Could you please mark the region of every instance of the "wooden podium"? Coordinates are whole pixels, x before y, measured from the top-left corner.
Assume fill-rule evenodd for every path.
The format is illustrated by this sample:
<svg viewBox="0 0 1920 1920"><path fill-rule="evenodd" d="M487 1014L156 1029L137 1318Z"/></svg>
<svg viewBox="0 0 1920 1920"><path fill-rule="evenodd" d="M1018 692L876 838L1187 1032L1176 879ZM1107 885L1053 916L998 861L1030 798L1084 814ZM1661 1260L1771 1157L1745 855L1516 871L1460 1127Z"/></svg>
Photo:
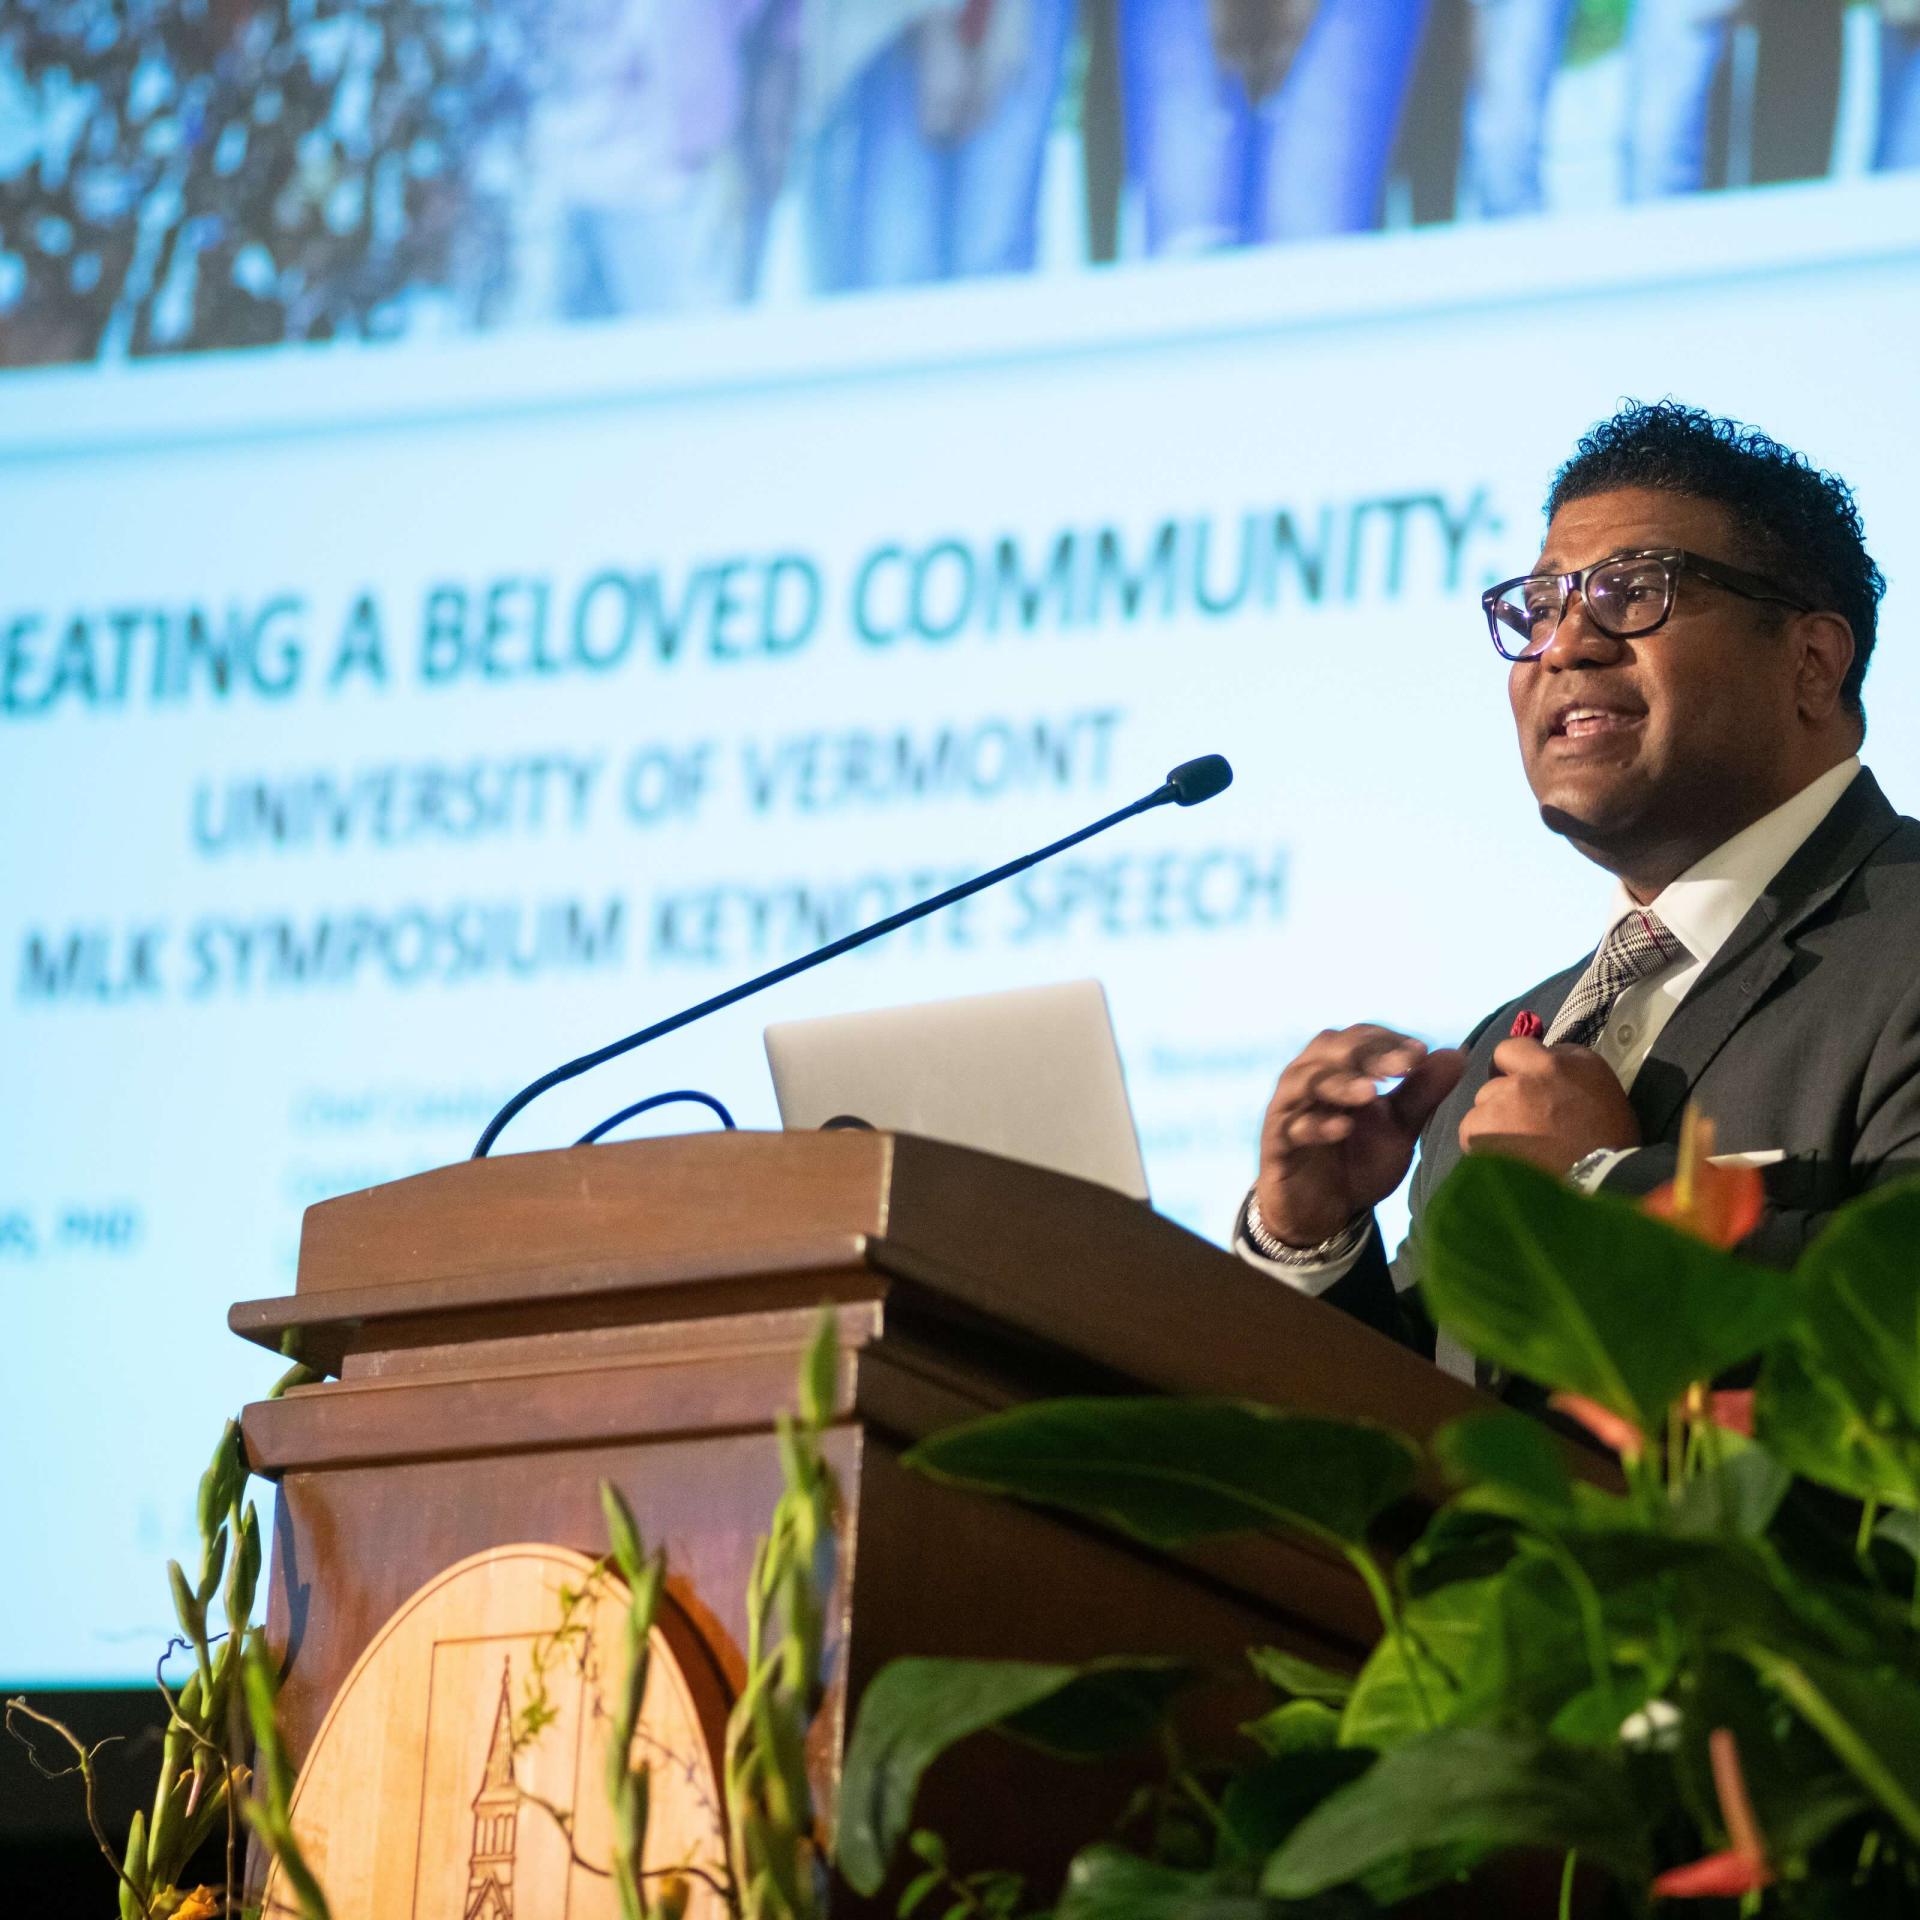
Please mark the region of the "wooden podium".
<svg viewBox="0 0 1920 1920"><path fill-rule="evenodd" d="M296 1764L384 1623L445 1568L517 1542L603 1553L600 1479L622 1488L648 1541L668 1552L674 1652L709 1740L740 1677L748 1562L780 1487L772 1420L793 1403L797 1365L823 1302L837 1307L844 1356L829 1450L845 1502L832 1640L837 1679L811 1757L830 1805L852 1699L890 1658L911 1652L1070 1660L1111 1653L1186 1654L1236 1666L1247 1644L1270 1642L1334 1664L1355 1664L1374 1636L1369 1602L1344 1563L1309 1549L1257 1538L1165 1555L1068 1520L939 1487L901 1468L900 1454L925 1434L1030 1397L1107 1392L1221 1393L1328 1415L1382 1418L1417 1438L1482 1401L1471 1390L1331 1309L1298 1295L1121 1195L1026 1166L912 1137L846 1133L720 1134L512 1156L458 1165L315 1205L306 1215L295 1294L233 1307L233 1330L337 1377L246 1408L244 1438L255 1469L279 1481L267 1630L286 1663L282 1713ZM1055 1868L1112 1804L1114 1786L994 1741L950 1757L930 1778L929 1818L949 1831L961 1864Z"/></svg>

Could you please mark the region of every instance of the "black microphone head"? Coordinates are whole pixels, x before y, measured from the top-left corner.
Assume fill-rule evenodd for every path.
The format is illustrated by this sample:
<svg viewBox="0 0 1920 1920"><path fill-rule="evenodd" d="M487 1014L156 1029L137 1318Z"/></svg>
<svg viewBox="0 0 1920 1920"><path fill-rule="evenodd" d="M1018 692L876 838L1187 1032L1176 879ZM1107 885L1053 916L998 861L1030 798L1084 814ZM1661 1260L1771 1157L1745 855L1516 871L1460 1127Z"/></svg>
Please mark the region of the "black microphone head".
<svg viewBox="0 0 1920 1920"><path fill-rule="evenodd" d="M1181 764L1170 771L1165 782L1177 804L1186 807L1201 803L1224 791L1233 781L1233 771L1226 758L1218 754L1208 754Z"/></svg>

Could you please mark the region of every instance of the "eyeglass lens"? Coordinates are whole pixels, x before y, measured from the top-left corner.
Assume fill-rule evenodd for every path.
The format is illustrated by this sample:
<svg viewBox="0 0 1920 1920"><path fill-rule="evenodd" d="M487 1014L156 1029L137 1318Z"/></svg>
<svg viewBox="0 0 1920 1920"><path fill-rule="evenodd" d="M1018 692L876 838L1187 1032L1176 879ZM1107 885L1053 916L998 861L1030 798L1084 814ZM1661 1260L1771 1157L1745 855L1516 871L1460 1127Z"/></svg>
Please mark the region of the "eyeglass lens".
<svg viewBox="0 0 1920 1920"><path fill-rule="evenodd" d="M1662 622L1670 605L1672 586L1670 569L1664 560L1640 557L1609 561L1593 568L1582 589L1589 616L1600 631L1619 639L1651 631ZM1494 604L1503 651L1515 659L1530 658L1550 644L1565 610L1566 598L1555 576L1535 576L1515 584Z"/></svg>

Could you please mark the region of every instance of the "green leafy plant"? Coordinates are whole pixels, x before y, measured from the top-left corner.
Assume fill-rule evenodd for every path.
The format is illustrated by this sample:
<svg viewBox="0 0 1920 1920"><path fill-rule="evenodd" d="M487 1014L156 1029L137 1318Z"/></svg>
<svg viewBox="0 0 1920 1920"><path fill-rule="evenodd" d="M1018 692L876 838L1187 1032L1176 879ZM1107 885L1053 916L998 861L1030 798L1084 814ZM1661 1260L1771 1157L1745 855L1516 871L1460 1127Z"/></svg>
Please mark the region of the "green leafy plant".
<svg viewBox="0 0 1920 1920"><path fill-rule="evenodd" d="M166 1571L180 1635L163 1656L155 1679L168 1716L152 1809L134 1814L125 1845L116 1849L100 1824L95 1805L96 1753L63 1724L17 1697L6 1704L6 1726L33 1747L27 1727L38 1726L75 1756L63 1771L79 1775L94 1841L117 1876L121 1920L163 1920L187 1907L192 1914L246 1913L239 1895L241 1824L247 1813L261 1698L271 1714L272 1685L250 1632L263 1550L258 1512L246 1495L249 1475L237 1422L227 1421L199 1487L196 1510L201 1546L195 1574L170 1560ZM223 1887L188 1889L179 1884L191 1861L214 1836L225 1832ZM168 1655L184 1652L192 1666L178 1689L164 1677ZM272 1387L270 1398L317 1377L296 1365ZM325 1920L324 1903L307 1906L307 1920ZM35 1750L34 1764L51 1772Z"/></svg>
<svg viewBox="0 0 1920 1920"><path fill-rule="evenodd" d="M1385 1430L1222 1401L1087 1399L1024 1406L924 1441L908 1465L950 1483L1064 1510L1160 1546L1245 1530L1304 1537L1339 1550L1366 1583L1382 1620L1379 1647L1353 1676L1275 1648L1249 1650L1273 1704L1244 1726L1241 1751L1171 1768L1167 1790L1196 1808L1173 1844L1090 1836L1052 1902L1062 1920L1230 1920L1374 1912L1525 1854L1558 1856L1559 1909L1637 1913L1692 1897L1736 1898L1747 1913L1890 1916L1920 1912L1920 1184L1888 1188L1838 1213L1791 1274L1754 1267L1728 1252L1759 1196L1708 1160L1706 1128L1691 1129L1677 1186L1644 1209L1575 1190L1519 1162L1469 1158L1435 1197L1421 1229L1427 1306L1471 1350L1554 1391L1555 1404L1615 1449L1620 1475L1571 1471L1569 1443L1532 1418L1503 1408L1470 1415L1435 1436L1432 1462L1455 1490L1391 1564L1373 1537L1381 1517L1415 1485L1417 1449ZM1148 1743L1177 1693L1152 1664L1110 1658L1085 1669L912 1660L882 1671L862 1701L843 1776L838 1866L858 1892L877 1895L895 1865L921 1774L949 1745L991 1728L1023 1738L1035 1703L1122 1678L1133 1705L1088 1752ZM920 1839L907 1896L927 1899L935 1858ZM1711 1384L1732 1369L1758 1369L1758 1389L1731 1393Z"/></svg>
<svg viewBox="0 0 1920 1920"><path fill-rule="evenodd" d="M825 1911L826 1864L806 1760L806 1739L822 1699L826 1608L832 1585L838 1491L821 1442L832 1415L838 1366L837 1325L832 1311L824 1309L800 1367L797 1413L775 1423L783 1487L753 1562L748 1594L748 1640L742 1689L729 1717L723 1762L728 1854L718 1873L692 1860L653 1870L644 1868L650 1793L649 1764L632 1759L649 1671L648 1646L667 1576L664 1553L646 1548L629 1505L610 1481L599 1486L610 1549L580 1586L562 1586L557 1624L536 1643L514 1734L516 1749L534 1743L555 1718L545 1676L558 1659L585 1656L586 1612L611 1567L624 1584L624 1683L610 1719L603 1786L614 1821L611 1868L623 1920L681 1920L693 1877L707 1881L736 1920L820 1920ZM521 1788L521 1796L555 1821L572 1849L575 1816ZM575 1853L574 1863L597 1875L609 1872Z"/></svg>
<svg viewBox="0 0 1920 1920"><path fill-rule="evenodd" d="M607 1741L605 1789L613 1817L613 1870L623 1920L678 1920L686 1905L685 1873L665 1875L657 1898L650 1898L643 1860L647 1832L650 1778L646 1763L634 1764L631 1753L645 1695L649 1664L649 1640L666 1576L663 1552L646 1553L627 1501L609 1481L600 1482L600 1498L609 1533L611 1558L628 1590L628 1602L624 1617L624 1684Z"/></svg>
<svg viewBox="0 0 1920 1920"><path fill-rule="evenodd" d="M825 1310L801 1367L797 1416L781 1416L776 1427L784 1486L752 1564L747 1597L748 1642L742 1691L729 1716L724 1761L732 1910L744 1920L821 1920L826 1906L826 1868L806 1760L806 1736L822 1701L824 1679L825 1599L833 1584L837 1490L820 1441L832 1414L838 1368L837 1328L832 1314Z"/></svg>
<svg viewBox="0 0 1920 1920"><path fill-rule="evenodd" d="M708 1880L736 1920L824 1920L827 1868L806 1761L806 1737L822 1701L826 1606L834 1578L837 1487L821 1441L833 1414L839 1357L835 1316L825 1308L801 1365L797 1413L776 1423L783 1488L752 1565L744 1685L728 1722L724 1762L729 1858L717 1876L695 1863L645 1870L650 1781L647 1762L632 1760L648 1675L648 1643L667 1576L664 1554L647 1551L627 1502L609 1481L599 1487L610 1548L579 1586L563 1586L556 1625L537 1641L512 1735L516 1752L536 1742L556 1716L546 1680L555 1663L585 1654L588 1608L612 1569L626 1586L624 1684L613 1708L603 1785L612 1816L614 1851L606 1869L571 1853L576 1864L614 1880L623 1920L681 1920L692 1876ZM6 1702L6 1722L41 1772L77 1775L96 1842L119 1882L122 1920L259 1920L259 1908L242 1901L237 1840L243 1821L259 1836L302 1920L330 1920L326 1898L295 1837L290 1811L295 1777L277 1726L277 1672L251 1617L261 1555L258 1513L244 1497L248 1473L236 1422L228 1422L200 1488L201 1557L195 1578L170 1561L167 1576L193 1669L178 1692L159 1680L170 1716L152 1816L136 1814L125 1848L114 1848L94 1806L98 1749L21 1697ZM187 1889L177 1884L188 1862L224 1821L228 1837L225 1886ZM1004 1890L991 1874L953 1883L962 1906L981 1920L1003 1920ZM556 1823L572 1852L574 1815L521 1788L521 1797ZM67 1748L71 1762L55 1768L40 1753L48 1737ZM274 1395L318 1377L296 1366L272 1390ZM218 1594L224 1630L213 1632L209 1611Z"/></svg>
<svg viewBox="0 0 1920 1920"><path fill-rule="evenodd" d="M613 1483L602 1480L598 1492L610 1542L608 1552L593 1563L580 1583L563 1582L557 1587L558 1617L552 1629L536 1638L529 1652L522 1702L512 1719L512 1753L516 1760L535 1746L560 1716L551 1694L550 1675L563 1661L583 1670L592 1656L591 1618L600 1601L609 1596L609 1568L617 1572L626 1592L622 1609L623 1681L609 1718L603 1786L613 1828L610 1865L602 1866L578 1850L575 1808L561 1806L514 1780L517 1798L551 1820L565 1841L573 1865L595 1877L613 1880L623 1920L679 1920L687 1905L689 1876L711 1877L694 1862L649 1872L644 1866L650 1802L650 1765L632 1758L650 1669L650 1638L665 1582L665 1554L646 1551L629 1505Z"/></svg>
<svg viewBox="0 0 1920 1920"><path fill-rule="evenodd" d="M1423 1249L1434 1315L1476 1351L1555 1390L1556 1402L1617 1451L1620 1479L1572 1472L1563 1441L1507 1409L1475 1413L1435 1436L1432 1463L1456 1488L1413 1544L1390 1559L1375 1533L1417 1483L1419 1450L1390 1431L1226 1401L1091 1399L1031 1405L930 1438L908 1463L949 1483L1056 1507L1162 1547L1245 1530L1305 1537L1344 1556L1377 1605L1382 1639L1351 1676L1270 1646L1247 1652L1271 1697L1234 1755L1191 1756L1172 1730L1179 1697L1211 1676L1183 1662L1113 1656L1085 1664L902 1660L866 1689L843 1768L835 1861L857 1892L878 1894L904 1850L917 1864L899 1885L902 1920L1017 1920L1027 1895L1017 1876L949 1859L946 1844L911 1821L922 1774L949 1746L992 1729L1072 1761L1157 1748L1165 1778L1138 1798L1120 1834L1090 1837L1047 1902L1059 1920L1254 1920L1370 1914L1523 1853L1558 1855L1561 1914L1583 1886L1626 1913L1693 1896L1738 1897L1743 1913L1890 1916L1920 1911L1920 1187L1890 1188L1841 1212L1788 1276L1746 1266L1700 1233L1740 1212L1699 1198L1704 1146L1684 1161L1671 1224L1501 1160L1469 1159L1429 1207ZM260 1551L236 1430L229 1428L202 1484L200 1565L168 1572L192 1670L168 1696L169 1727L156 1800L118 1851L95 1830L120 1882L123 1920L240 1912L231 1865L225 1897L178 1887L186 1859L220 1827L251 1821L307 1920L327 1918L290 1826L291 1777L274 1718L274 1671L249 1621ZM737 1920L823 1920L828 1865L805 1756L821 1697L838 1494L823 1450L839 1360L829 1313L805 1356L797 1415L778 1424L783 1489L751 1572L745 1678L723 1756L729 1851L720 1890ZM610 1557L629 1590L627 1676L607 1760L622 1920L678 1920L685 1879L643 1871L648 1775L630 1759L663 1570L616 1493L603 1488ZM91 1806L95 1751L18 1700L7 1723L65 1740ZM1710 1382L1729 1367L1758 1368L1753 1392L1714 1391ZM518 1725L532 1739L543 1721L535 1686ZM567 1608L548 1651L569 1645Z"/></svg>
<svg viewBox="0 0 1920 1920"><path fill-rule="evenodd" d="M291 1806L295 1776L280 1733L276 1710L278 1679L274 1663L256 1629L247 1635L240 1672L258 1772L258 1792L242 1804L245 1817L267 1848L294 1900L300 1920L331 1920L327 1900L296 1838L292 1827Z"/></svg>

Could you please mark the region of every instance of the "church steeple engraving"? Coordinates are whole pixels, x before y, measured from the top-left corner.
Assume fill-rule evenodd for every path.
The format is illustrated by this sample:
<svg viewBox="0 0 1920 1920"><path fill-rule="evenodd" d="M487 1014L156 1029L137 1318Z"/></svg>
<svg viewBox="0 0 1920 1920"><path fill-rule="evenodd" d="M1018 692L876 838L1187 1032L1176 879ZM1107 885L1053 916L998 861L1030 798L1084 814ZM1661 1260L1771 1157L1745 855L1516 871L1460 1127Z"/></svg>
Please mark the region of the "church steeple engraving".
<svg viewBox="0 0 1920 1920"><path fill-rule="evenodd" d="M513 1885L520 1795L514 1777L509 1657L503 1664L500 1693L481 1784L473 1800L473 1839L463 1920L513 1920Z"/></svg>

